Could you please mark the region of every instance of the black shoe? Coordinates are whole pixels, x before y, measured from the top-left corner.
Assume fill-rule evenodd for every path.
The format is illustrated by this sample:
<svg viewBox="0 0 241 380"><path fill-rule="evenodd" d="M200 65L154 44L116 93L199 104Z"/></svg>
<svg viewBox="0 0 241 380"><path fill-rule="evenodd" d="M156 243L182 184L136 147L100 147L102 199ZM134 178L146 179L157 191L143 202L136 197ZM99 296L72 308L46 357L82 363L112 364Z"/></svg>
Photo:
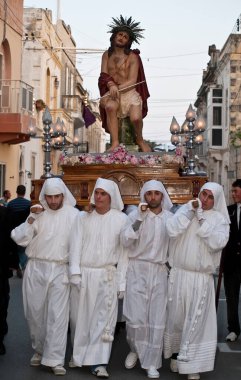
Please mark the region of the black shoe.
<svg viewBox="0 0 241 380"><path fill-rule="evenodd" d="M0 355L4 355L6 352L5 346L4 346L3 342L0 342Z"/></svg>

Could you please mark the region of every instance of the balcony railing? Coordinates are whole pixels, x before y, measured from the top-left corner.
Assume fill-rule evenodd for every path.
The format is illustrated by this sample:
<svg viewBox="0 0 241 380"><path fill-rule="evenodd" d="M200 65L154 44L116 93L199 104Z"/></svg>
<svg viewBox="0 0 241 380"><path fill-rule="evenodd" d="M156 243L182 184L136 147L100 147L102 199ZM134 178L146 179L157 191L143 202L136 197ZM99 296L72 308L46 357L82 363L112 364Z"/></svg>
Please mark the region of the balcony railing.
<svg viewBox="0 0 241 380"><path fill-rule="evenodd" d="M31 115L33 111L33 87L22 81L18 80L0 80L0 113L16 113L27 114Z"/></svg>
<svg viewBox="0 0 241 380"><path fill-rule="evenodd" d="M82 107L82 100L80 96L78 95L63 95L62 98L62 106L65 110L73 112L77 112L77 113L81 111Z"/></svg>

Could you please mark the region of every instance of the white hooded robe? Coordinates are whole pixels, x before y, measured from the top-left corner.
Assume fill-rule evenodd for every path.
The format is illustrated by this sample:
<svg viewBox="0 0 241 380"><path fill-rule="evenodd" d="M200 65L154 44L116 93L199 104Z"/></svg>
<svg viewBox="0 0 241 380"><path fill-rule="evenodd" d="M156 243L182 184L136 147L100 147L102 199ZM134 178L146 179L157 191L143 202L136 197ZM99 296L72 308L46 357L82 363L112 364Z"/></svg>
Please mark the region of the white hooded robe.
<svg viewBox="0 0 241 380"><path fill-rule="evenodd" d="M223 191L220 185L213 183L207 183L200 189L207 189L212 191L214 196L214 208L203 212L204 222L200 223L195 214L190 220L190 212L187 205L183 205L167 223L167 230L170 237L169 263L172 268L170 272L168 292L168 309L166 327L164 337L164 358L170 358L174 353L178 353L177 360L179 374L187 374L204 372L213 370L217 343L217 326L215 305L214 274L220 262L221 250L226 244L229 234L229 222L226 212L226 204L224 200Z"/></svg>
<svg viewBox="0 0 241 380"><path fill-rule="evenodd" d="M138 210L132 211L128 217L128 221L121 234L121 238L123 245L129 249L129 261L127 275L127 285L124 300L123 315L126 320L127 338L131 351L137 353L142 368L149 369L152 365L156 368L160 368L162 364L163 339L166 317L167 291L167 284L168 272L166 264L168 257L168 250L169 238L166 228L166 221L174 215L169 211L173 205L163 185L160 181L152 180L145 183L141 191L141 202L145 202L144 195L147 191L159 191L163 194L162 207L162 211L158 214L148 211L138 231L134 231L133 225L138 218Z"/></svg>
<svg viewBox="0 0 241 380"><path fill-rule="evenodd" d="M24 312L29 326L32 345L35 352L39 353L42 357L41 364L52 367L64 364L69 316L69 288L68 272L70 233L80 212L74 207L75 201L73 197L60 178L52 178L45 181L40 196L40 200L45 209L33 223L29 224L27 220L12 231L11 236L16 243L26 247L26 253L29 259L25 271L23 278L23 296ZM64 202L62 207L57 210L50 210L44 198L45 193L64 194Z"/></svg>
<svg viewBox="0 0 241 380"><path fill-rule="evenodd" d="M79 290L76 285L71 287L71 299L70 318L73 349L73 363L77 366L103 364L107 364L109 360L117 317L117 310L118 304L117 291L125 291L125 281L128 258L127 252L120 243L120 232L126 220L126 216L121 210L123 206L117 185L112 181L98 178L95 188L100 188L111 194L111 209L104 214L100 214L94 210L90 213L86 213L78 218L78 222L74 227L72 231L72 244L70 252L70 275L81 274L81 284ZM91 202L94 204L94 199L92 194Z"/></svg>

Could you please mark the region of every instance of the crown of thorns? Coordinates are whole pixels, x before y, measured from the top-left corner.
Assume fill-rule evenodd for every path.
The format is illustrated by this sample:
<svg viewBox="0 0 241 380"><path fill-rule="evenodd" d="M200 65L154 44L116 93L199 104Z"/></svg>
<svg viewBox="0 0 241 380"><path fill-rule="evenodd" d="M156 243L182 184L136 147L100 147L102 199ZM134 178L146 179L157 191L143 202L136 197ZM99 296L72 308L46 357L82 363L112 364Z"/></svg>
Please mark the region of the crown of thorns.
<svg viewBox="0 0 241 380"><path fill-rule="evenodd" d="M129 35L131 40L139 44L139 39L144 38L141 32L142 32L146 29L141 29L139 26L140 22L135 22L135 20L132 20L132 17L127 18L120 15L120 18L112 18L113 22L112 24L108 25L111 29L110 29L109 33L117 33L121 31L126 31Z"/></svg>

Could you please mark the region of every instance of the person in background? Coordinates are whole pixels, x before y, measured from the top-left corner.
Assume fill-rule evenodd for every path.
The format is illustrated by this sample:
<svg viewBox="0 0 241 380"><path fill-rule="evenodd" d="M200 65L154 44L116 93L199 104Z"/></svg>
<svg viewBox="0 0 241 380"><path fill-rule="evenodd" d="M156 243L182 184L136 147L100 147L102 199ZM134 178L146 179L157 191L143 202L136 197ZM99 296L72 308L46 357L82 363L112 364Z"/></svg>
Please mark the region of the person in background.
<svg viewBox="0 0 241 380"><path fill-rule="evenodd" d="M76 201L64 183L60 178L48 178L44 183L39 196L40 205L32 206L30 215L24 223L14 229L11 234L12 239L17 243L25 247L28 261L23 278L23 296L24 312L28 323L34 354L30 361L31 366L45 365L50 367L55 375L64 375L66 371L64 365L69 317L69 294L70 288L68 276L68 270L70 239L70 233L80 212L75 207Z"/></svg>
<svg viewBox="0 0 241 380"><path fill-rule="evenodd" d="M125 280L128 257L127 253L120 243L120 232L126 221L127 216L121 211L124 207L118 186L114 181L100 178L96 182L91 198L91 203L94 207L92 212L85 212L79 216L78 221L72 229L70 253L70 281L72 285L71 291L70 314L70 325L73 348L73 354L69 366L74 367L91 366L91 371L94 376L108 378L107 366L109 361L117 318L118 297L122 297L125 290Z"/></svg>
<svg viewBox="0 0 241 380"><path fill-rule="evenodd" d="M3 195L2 199L1 197L0 200L0 206L5 206L6 208L11 197L11 192L8 190L4 190Z"/></svg>
<svg viewBox="0 0 241 380"><path fill-rule="evenodd" d="M224 250L223 265L224 284L227 306L228 334L226 338L227 341L232 342L236 341L240 333L239 312L238 314L239 304L239 298L241 278L241 179L236 179L232 185L232 195L234 202L234 204L228 206L228 211L231 223L230 226L230 234L228 242Z"/></svg>
<svg viewBox="0 0 241 380"><path fill-rule="evenodd" d="M7 320L8 308L10 296L9 277L11 277L12 273L9 269L9 237L7 233L7 211L6 207L0 207L0 355L4 355L6 353L6 349L4 343L4 338L8 331L8 325Z"/></svg>
<svg viewBox="0 0 241 380"><path fill-rule="evenodd" d="M8 202L8 206L7 204L8 210L15 212L19 212L24 211L27 209L29 211L31 205L31 201L25 198L26 191L26 187L23 185L18 185L16 191L17 197Z"/></svg>
<svg viewBox="0 0 241 380"><path fill-rule="evenodd" d="M215 302L214 274L220 263L221 251L228 241L230 221L222 186L213 182L207 182L202 187L199 194L199 198L180 207L173 216L166 221L167 232L170 237L169 256L169 263L171 267L168 286L168 298L167 319L164 337L164 352L165 358L171 358L171 371L186 374L189 380L200 379L200 373L213 370L217 343L217 324Z"/></svg>
<svg viewBox="0 0 241 380"><path fill-rule="evenodd" d="M10 224L9 227L9 231L10 231L24 222L27 218L30 212L31 201L25 198L26 191L26 187L23 185L18 185L16 191L17 197L8 202L7 206L8 214L9 214L8 219ZM13 243L11 249L12 255L12 259L11 259L13 263L12 267L17 270L17 275L21 278L27 262L27 257L25 253L25 248L21 246L17 245Z"/></svg>
<svg viewBox="0 0 241 380"><path fill-rule="evenodd" d="M166 229L166 221L174 215L169 211L172 207L172 203L166 190L161 181L151 180L145 183L142 188L140 194L140 198L141 202L138 208L129 214L127 222L121 233L121 241L124 246L129 249L129 261L127 275L127 283L124 304L123 313L126 320L127 340L131 350L126 359L125 366L128 369L134 368L138 359L142 368L146 369L148 378L159 378L159 373L157 369L161 367L162 362L163 337L166 318L167 290L167 286L168 270L166 265L167 261L169 238Z"/></svg>

